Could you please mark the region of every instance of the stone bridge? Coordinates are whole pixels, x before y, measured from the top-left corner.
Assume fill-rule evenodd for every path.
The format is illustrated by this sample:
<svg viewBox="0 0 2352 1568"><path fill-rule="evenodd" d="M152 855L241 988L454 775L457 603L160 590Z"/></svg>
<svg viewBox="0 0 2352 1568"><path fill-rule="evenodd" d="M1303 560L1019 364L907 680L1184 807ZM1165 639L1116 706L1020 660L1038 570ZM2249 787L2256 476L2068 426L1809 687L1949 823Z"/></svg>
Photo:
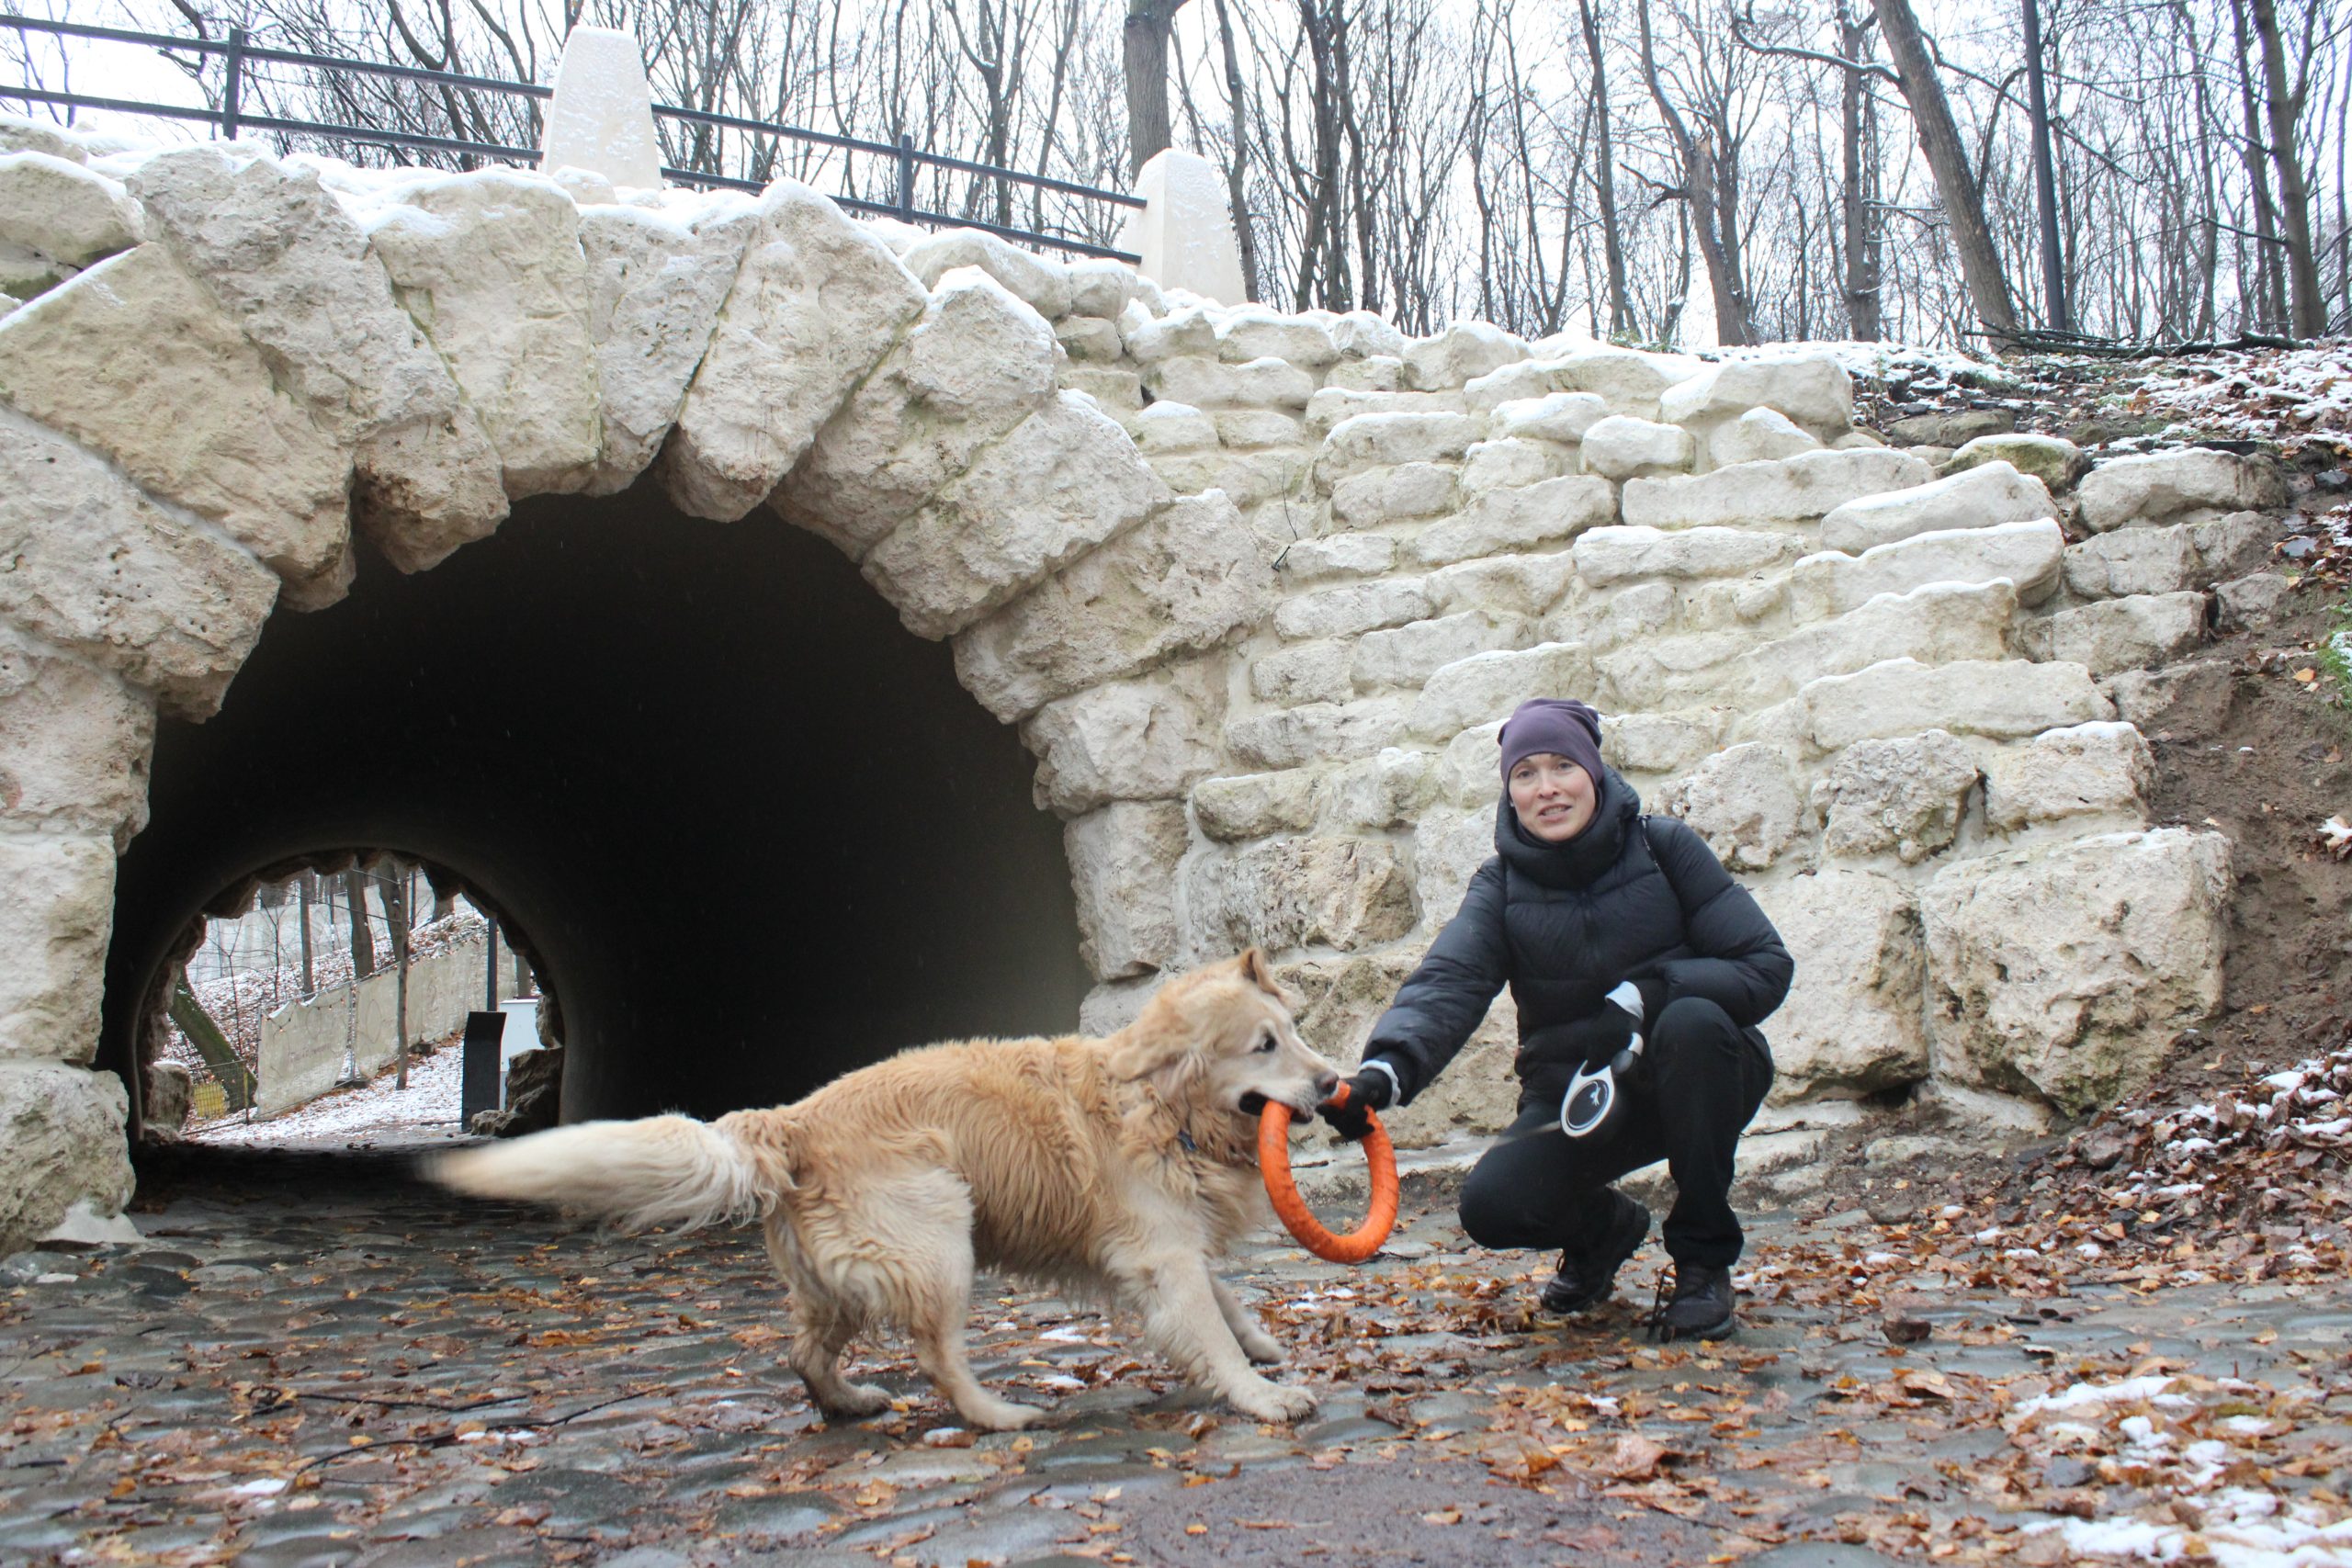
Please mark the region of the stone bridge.
<svg viewBox="0 0 2352 1568"><path fill-rule="evenodd" d="M206 908L234 908L260 872L355 845L419 852L511 916L563 1008L571 1116L771 1096L929 1032L1121 1021L1162 974L1253 942L1276 954L1316 1043L1346 1056L1490 852L1497 720L1531 694L1582 694L1608 714L1607 750L1654 809L1685 816L1755 888L1800 959L1795 994L1773 1022L1781 1125L1860 1118L1903 1092L1941 1097L1973 1124L2033 1125L2132 1084L2219 1001L2229 853L2218 834L2147 824L2149 672L2205 636L2211 587L2263 561L2278 481L2252 462L2206 452L2084 462L2062 441L1990 436L1932 463L1855 426L1847 370L1796 350L1709 362L1463 324L1415 340L1379 317L1207 304L1112 263L1045 261L987 237L863 222L788 181L754 197L614 190L593 179L369 171L236 143L125 150L12 121L0 168L0 1249L40 1234L76 1201L116 1211L163 979ZM619 896L580 864L608 852L708 867L775 839L797 844L728 919L786 934L695 973L629 970L625 953L692 903L691 881ZM293 789L271 772L273 736L356 696L402 711L398 750ZM1460 1066L1399 1123L1400 1140L1428 1144L1496 1125L1507 1111L1508 999ZM491 668L450 653L503 617L525 625ZM690 1030L660 1032L684 991L724 994ZM869 694L799 717L797 687ZM674 702L706 717L653 730Z"/></svg>

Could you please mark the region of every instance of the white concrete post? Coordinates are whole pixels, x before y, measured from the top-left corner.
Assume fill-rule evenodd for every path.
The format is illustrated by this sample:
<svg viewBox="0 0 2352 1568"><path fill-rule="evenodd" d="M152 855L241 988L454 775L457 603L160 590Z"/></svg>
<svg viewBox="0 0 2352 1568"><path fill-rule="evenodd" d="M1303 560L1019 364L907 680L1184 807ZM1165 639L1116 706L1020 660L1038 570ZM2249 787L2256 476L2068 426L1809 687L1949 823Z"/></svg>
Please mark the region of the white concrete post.
<svg viewBox="0 0 2352 1568"><path fill-rule="evenodd" d="M631 33L616 29L576 25L566 39L544 125L540 172L550 175L566 166L596 174L615 186L654 190L662 186L661 152L651 111L651 95L639 43Z"/></svg>
<svg viewBox="0 0 2352 1568"><path fill-rule="evenodd" d="M1131 212L1122 231L1120 248L1140 254L1139 270L1165 288L1182 288L1221 304L1238 305L1247 298L1224 178L1213 163L1193 153L1169 149L1149 159L1136 176L1135 194L1146 199L1147 207Z"/></svg>

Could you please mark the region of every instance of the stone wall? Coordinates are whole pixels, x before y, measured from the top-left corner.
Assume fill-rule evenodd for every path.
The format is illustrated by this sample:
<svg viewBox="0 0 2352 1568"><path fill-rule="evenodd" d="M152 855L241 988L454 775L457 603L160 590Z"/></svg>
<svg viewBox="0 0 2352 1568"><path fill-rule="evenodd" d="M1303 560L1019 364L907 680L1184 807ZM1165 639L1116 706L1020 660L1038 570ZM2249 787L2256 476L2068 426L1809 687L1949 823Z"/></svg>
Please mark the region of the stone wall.
<svg viewBox="0 0 2352 1568"><path fill-rule="evenodd" d="M394 1061L399 976L387 967L358 983L355 1032L351 986L338 987L286 1005L262 1021L256 1107L264 1117L293 1109L332 1089L341 1080L347 1042L353 1045L357 1071L371 1077ZM407 975L407 1040L412 1046L445 1038L463 1029L469 1010L481 1006L484 996L485 948L482 939L453 944L412 963Z"/></svg>
<svg viewBox="0 0 2352 1568"><path fill-rule="evenodd" d="M1686 816L1757 889L1798 953L1798 990L1771 1026L1785 1099L1847 1098L1915 1082L2076 1111L2134 1079L2217 998L2227 847L2209 832L2148 827L2133 675L2203 637L2209 589L2259 564L2277 483L2257 465L2210 453L2082 465L2062 444L1996 436L1933 464L1853 428L1848 373L1801 350L1709 363L1464 325L1415 340L1376 317L1206 307L1107 262L1043 260L984 236L863 223L789 181L754 197L611 190L593 179L363 171L236 144L111 151L13 121L0 130L0 285L27 300L0 321L0 1124L120 1125L120 1086L89 1076L116 851L139 828L154 713L209 714L274 608L329 604L348 583L354 525L400 568L421 570L497 527L513 498L655 483L695 515L812 528L848 554L917 636L949 639L963 683L1038 755L1037 799L1063 818L1100 1028L1123 1021L1160 973L1255 942L1275 953L1317 1043L1346 1056L1487 852L1496 721L1530 694L1579 694L1608 713L1607 751L1656 808ZM1505 1110L1506 1004L1466 1060L1397 1126L1407 1141L1494 1124ZM86 1191L119 1202L119 1154L40 1165L10 1131L0 1187L34 1191L0 1246Z"/></svg>

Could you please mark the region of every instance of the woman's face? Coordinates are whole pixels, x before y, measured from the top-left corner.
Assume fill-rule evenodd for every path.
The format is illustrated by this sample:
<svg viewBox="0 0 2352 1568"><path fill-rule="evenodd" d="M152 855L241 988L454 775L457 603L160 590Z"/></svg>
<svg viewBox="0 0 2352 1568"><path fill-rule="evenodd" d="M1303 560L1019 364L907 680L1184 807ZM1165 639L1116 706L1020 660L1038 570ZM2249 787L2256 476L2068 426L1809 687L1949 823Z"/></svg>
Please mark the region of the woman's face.
<svg viewBox="0 0 2352 1568"><path fill-rule="evenodd" d="M1539 840L1556 843L1574 839L1589 824L1597 805L1594 781L1585 769L1558 753L1539 753L1520 761L1512 769L1508 781L1510 798L1523 830Z"/></svg>

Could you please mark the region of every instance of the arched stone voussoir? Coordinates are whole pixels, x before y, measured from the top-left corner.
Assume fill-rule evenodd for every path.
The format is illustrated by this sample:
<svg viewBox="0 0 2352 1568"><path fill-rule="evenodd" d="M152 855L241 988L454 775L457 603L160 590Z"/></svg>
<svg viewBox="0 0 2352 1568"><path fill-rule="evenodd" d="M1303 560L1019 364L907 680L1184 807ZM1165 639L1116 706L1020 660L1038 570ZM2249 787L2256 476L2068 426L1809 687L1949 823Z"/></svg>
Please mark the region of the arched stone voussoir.
<svg viewBox="0 0 2352 1568"><path fill-rule="evenodd" d="M0 829L107 834L119 851L147 823L148 780L155 728L154 703L110 672L40 641L0 616Z"/></svg>
<svg viewBox="0 0 2352 1568"><path fill-rule="evenodd" d="M105 961L111 923L117 855L112 839L102 835L0 830L0 884L10 895L0 902L0 1063L23 1059L87 1062L98 1045Z"/></svg>
<svg viewBox="0 0 2352 1568"><path fill-rule="evenodd" d="M99 1216L119 1214L134 1187L127 1144L128 1096L119 1077L61 1062L0 1060L0 1255L16 1251L44 1235L79 1202Z"/></svg>
<svg viewBox="0 0 2352 1568"><path fill-rule="evenodd" d="M393 295L391 279L356 220L324 186L318 170L213 142L160 152L141 164L129 180L152 231L238 323L278 380L334 438L353 449L357 479L355 507L360 525L386 556L403 570L418 570L495 529L508 513L499 457L448 370Z"/></svg>
<svg viewBox="0 0 2352 1568"><path fill-rule="evenodd" d="M589 324L589 274L582 245L580 212L566 190L551 180L507 170L487 170L403 184L383 204L364 210L361 222L401 302L447 366L498 455L507 497L581 491L590 482L601 450L602 429L597 362Z"/></svg>
<svg viewBox="0 0 2352 1568"><path fill-rule="evenodd" d="M309 609L338 599L350 581L348 503L352 457L277 384L255 347L161 244L150 243L102 263L0 321L0 397L34 420L109 457L141 488L216 525L279 575L287 602Z"/></svg>
<svg viewBox="0 0 2352 1568"><path fill-rule="evenodd" d="M1057 360L1054 333L1046 321L989 275L968 266L949 271L936 282L921 319L817 433L808 452L770 500L780 515L829 539L856 560L869 549L969 466L978 449L1005 434L1055 396Z"/></svg>
<svg viewBox="0 0 2352 1568"><path fill-rule="evenodd" d="M278 595L278 578L243 548L153 502L99 458L5 410L0 410L0 612L35 635L91 660L150 693L176 716L201 719L215 711L232 677L252 649Z"/></svg>
<svg viewBox="0 0 2352 1568"><path fill-rule="evenodd" d="M871 550L862 565L865 576L899 611L905 625L918 636L935 638L960 631L1070 560L1128 530L1171 499L1168 487L1140 457L1124 428L1081 394L1065 392L979 455L969 469Z"/></svg>
<svg viewBox="0 0 2352 1568"><path fill-rule="evenodd" d="M589 276L589 318L602 400L602 453L586 490L594 495L624 490L654 460L680 412L689 385L707 348L719 314L737 276L745 249L760 225L757 208L748 199L729 199L687 220L669 212L631 206L597 205L581 210L580 236Z"/></svg>
<svg viewBox="0 0 2352 1568"><path fill-rule="evenodd" d="M657 468L674 503L691 514L723 521L738 520L766 500L809 447L818 432L926 307L927 293L875 232L849 220L831 200L793 180L773 183L754 202L755 223L740 268Z"/></svg>

